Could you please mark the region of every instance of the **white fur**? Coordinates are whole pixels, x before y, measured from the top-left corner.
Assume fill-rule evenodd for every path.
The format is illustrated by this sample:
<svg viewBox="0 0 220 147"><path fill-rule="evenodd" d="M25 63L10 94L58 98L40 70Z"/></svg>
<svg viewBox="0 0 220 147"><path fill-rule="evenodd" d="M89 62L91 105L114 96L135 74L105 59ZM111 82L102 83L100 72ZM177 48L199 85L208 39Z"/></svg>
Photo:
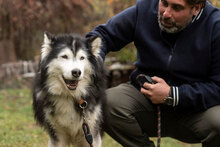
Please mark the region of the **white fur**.
<svg viewBox="0 0 220 147"><path fill-rule="evenodd" d="M55 111L56 114L55 117L51 117L50 113L51 111L50 109L46 109L45 112L46 116L44 117L54 126L56 126L56 130L60 136L58 136L59 142L58 146L63 147L69 144L64 144L66 143L70 143L75 144L75 145L84 147L88 146L88 143L84 141L83 145L81 141L79 144L79 140L83 140L84 139L84 135L82 131L82 120L80 117L79 113L77 113L73 107L72 98L73 97L65 97L55 96L51 98L54 99ZM86 114L87 122L90 126L90 130L93 131L96 124L96 120L100 119L99 117L101 114L101 107L99 104L95 109L93 113L88 113ZM93 146L96 147L101 147L101 138L100 134L94 138L94 142ZM49 140L48 145L48 146L53 147L54 147L53 143ZM90 133L94 134L94 131ZM67 137L66 133L67 134L69 135Z"/></svg>
<svg viewBox="0 0 220 147"><path fill-rule="evenodd" d="M98 37L92 42L91 47L92 45L92 50L93 54L97 57L99 56L102 42L100 37Z"/></svg>
<svg viewBox="0 0 220 147"><path fill-rule="evenodd" d="M51 49L50 45L51 41L48 37L46 33L44 35L44 42L42 46L41 53L41 60L42 60L50 53Z"/></svg>
<svg viewBox="0 0 220 147"><path fill-rule="evenodd" d="M49 107L44 108L45 118L51 124L56 131L56 135L59 141L55 143L52 139L49 140L48 145L50 147L63 147L72 144L78 147L89 147L89 144L85 140L84 134L82 129L82 125L83 121L81 114L75 111L73 98L77 102L83 95L87 95L87 88L91 83L90 75L95 72L87 58L87 52L83 50L79 50L76 55L70 50L72 49L65 47L57 56L57 58L51 60L47 67L48 68L47 73L48 77L46 81L46 87L48 88L48 92L52 95L49 98L52 103L53 101L53 110ZM100 120L100 116L102 115L101 105L97 105L92 113L88 112L84 115L86 115L86 120L90 128L91 133L95 134L94 128L97 127L96 120ZM70 80L75 80L73 79L72 70L79 69L81 72L77 88L74 90L69 90L63 78ZM50 45L51 41L45 33L44 35L44 43L42 47L41 54L41 61L45 59L51 51ZM99 56L101 44L101 38L96 38L92 43L92 53L97 57L101 57ZM101 137L99 133L97 136L93 136L93 147L101 147ZM37 99L46 93L42 91L38 90ZM75 46L75 41L73 41L72 45ZM52 115L52 110L55 115ZM84 59L81 58L84 57Z"/></svg>
<svg viewBox="0 0 220 147"><path fill-rule="evenodd" d="M76 57L74 57L70 49L66 48L58 55L58 58L52 60L48 65L48 74L49 76L47 80L47 87L49 88L49 92L55 95L59 95L63 94L66 95L70 94L75 97L81 97L82 93L84 96L86 93L86 88L91 82L89 77L86 77L91 74L92 70L91 65L86 57L87 57L87 55L85 51L81 50L77 53ZM72 70L78 68L81 72L77 89L73 91L68 90L64 81L63 80L62 76L67 79L72 79ZM61 57L65 54L68 58L69 59L65 59ZM85 58L83 61L79 59L83 56Z"/></svg>
<svg viewBox="0 0 220 147"><path fill-rule="evenodd" d="M46 83L50 93L58 96L51 98L54 99L55 109L56 107L55 113L58 114L55 118L50 117L50 109L46 110L46 118L50 120L47 120L52 123L53 126L59 126L57 128L58 134L63 134L59 137L60 143L59 141L59 146L65 146L65 143L70 141L75 144L79 139L84 139L84 135L82 131L82 119L80 119L80 115L77 113L73 107L73 103L72 99L73 97L77 99L81 98L81 96L86 94L86 88L91 82L89 77L86 77L91 74L92 70L91 65L87 59L87 53L81 50L74 56L70 49L66 48L60 53L56 59L52 60L48 66L48 79ZM78 68L82 72L79 78L79 81L77 89L72 91L68 90L64 81L63 80L62 75L67 79L72 79L72 69ZM101 109L99 105L92 114L88 114L86 117L88 120L88 124L90 124L90 128L92 131L95 125L95 122L101 114ZM101 147L101 138L99 134L96 139L94 137L94 147ZM61 57L65 55L69 58L67 60ZM53 147L53 144L49 141L48 145ZM82 147L89 145L86 141ZM70 136L64 137L67 131ZM86 59L80 60L82 56ZM72 139L68 140L69 137Z"/></svg>
<svg viewBox="0 0 220 147"><path fill-rule="evenodd" d="M55 96L51 98L54 100L55 109L55 113L56 113L55 117L51 117L50 114L51 110L49 109L48 109L45 111L46 117L52 124L53 126L57 126L57 131L58 129L60 133L57 134L62 134L63 130L65 131L69 130L67 131L71 134L76 134L81 128L82 121L80 118L79 114L75 111L73 106L72 97L67 97Z"/></svg>

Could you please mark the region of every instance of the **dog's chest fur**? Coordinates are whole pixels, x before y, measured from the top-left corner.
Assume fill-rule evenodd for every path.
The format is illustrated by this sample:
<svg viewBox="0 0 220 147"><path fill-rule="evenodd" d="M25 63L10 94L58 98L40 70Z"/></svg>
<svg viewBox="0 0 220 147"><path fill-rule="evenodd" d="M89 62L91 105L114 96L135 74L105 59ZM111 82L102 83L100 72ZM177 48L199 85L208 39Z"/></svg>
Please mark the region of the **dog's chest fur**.
<svg viewBox="0 0 220 147"><path fill-rule="evenodd" d="M64 130L69 132L69 136L70 134L72 135L77 133L81 127L82 121L82 117L80 116L80 112L76 111L76 110L73 98L71 97L53 96L54 97L50 97L50 99L53 103L53 107L52 107L45 109L46 117L54 128L57 130Z"/></svg>

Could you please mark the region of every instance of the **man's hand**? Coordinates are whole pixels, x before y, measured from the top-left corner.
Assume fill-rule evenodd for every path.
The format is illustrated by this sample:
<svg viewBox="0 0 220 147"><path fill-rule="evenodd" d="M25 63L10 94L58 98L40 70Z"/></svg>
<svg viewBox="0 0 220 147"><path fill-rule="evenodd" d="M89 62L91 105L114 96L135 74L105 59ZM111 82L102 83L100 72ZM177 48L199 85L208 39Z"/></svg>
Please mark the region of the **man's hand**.
<svg viewBox="0 0 220 147"><path fill-rule="evenodd" d="M145 88L141 88L141 93L142 93L147 96L146 97L150 99L153 104L161 104L165 103L164 99L167 97L168 97L170 90L170 86L161 78L154 76L156 77L152 77L152 79L156 82L158 83L154 84L150 84L146 82L145 82L143 86Z"/></svg>

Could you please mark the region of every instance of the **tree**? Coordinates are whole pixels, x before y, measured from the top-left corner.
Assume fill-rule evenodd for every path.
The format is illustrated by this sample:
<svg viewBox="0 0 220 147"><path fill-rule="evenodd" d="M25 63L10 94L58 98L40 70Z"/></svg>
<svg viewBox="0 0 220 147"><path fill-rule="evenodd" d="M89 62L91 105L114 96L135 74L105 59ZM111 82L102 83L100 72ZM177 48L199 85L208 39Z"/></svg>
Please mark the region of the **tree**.
<svg viewBox="0 0 220 147"><path fill-rule="evenodd" d="M31 59L36 51L35 49L39 47L40 40L42 41L43 32L47 30L54 33L59 32L71 32L82 33L84 28L82 26L86 25L90 20L90 12L93 11L92 5L86 0L59 0L61 1L47 0L0 0L0 52L4 54L8 50L15 52L16 59L20 59L24 60ZM5 42L12 45L5 48ZM7 54L6 57L11 55L12 54ZM5 61L0 61L0 63L3 62Z"/></svg>

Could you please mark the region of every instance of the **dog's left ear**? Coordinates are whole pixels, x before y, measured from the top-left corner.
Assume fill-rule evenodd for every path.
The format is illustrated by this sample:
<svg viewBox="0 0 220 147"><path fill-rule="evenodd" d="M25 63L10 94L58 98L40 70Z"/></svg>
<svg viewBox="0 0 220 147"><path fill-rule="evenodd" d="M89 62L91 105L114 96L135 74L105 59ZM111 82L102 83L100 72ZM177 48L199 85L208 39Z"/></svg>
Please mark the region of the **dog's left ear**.
<svg viewBox="0 0 220 147"><path fill-rule="evenodd" d="M87 39L87 43L91 45L91 50L94 56L95 55L97 57L101 55L99 54L101 50L102 41L100 37L98 36L93 36L88 38Z"/></svg>

